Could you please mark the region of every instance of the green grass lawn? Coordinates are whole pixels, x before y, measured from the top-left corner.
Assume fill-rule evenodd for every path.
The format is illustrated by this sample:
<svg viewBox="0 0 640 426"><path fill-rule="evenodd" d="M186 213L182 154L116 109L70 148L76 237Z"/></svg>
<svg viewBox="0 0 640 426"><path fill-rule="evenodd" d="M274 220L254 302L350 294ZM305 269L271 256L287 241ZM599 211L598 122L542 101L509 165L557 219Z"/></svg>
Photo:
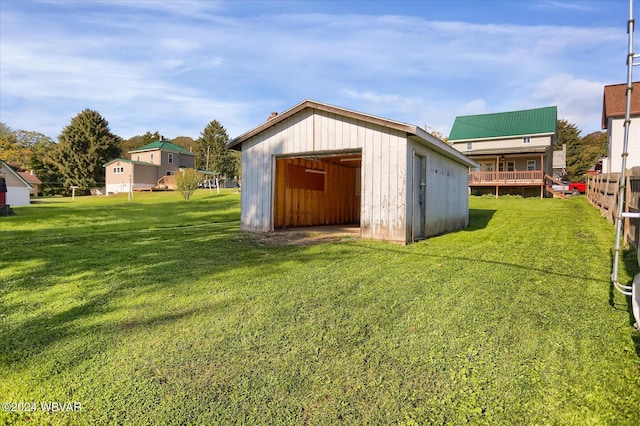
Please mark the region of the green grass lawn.
<svg viewBox="0 0 640 426"><path fill-rule="evenodd" d="M351 239L314 245L275 245L239 232L239 195L229 191L220 196L201 190L188 203L175 193L135 194L132 203L125 196L45 200L40 204L15 209L17 215L0 219L0 402L36 402L35 412L0 411L0 423L17 424L374 424L640 424L640 338L631 321L627 300L610 287L609 277L614 230L581 196L565 200L471 198L470 228L407 246ZM76 402L77 412L43 412L40 402ZM627 252L620 282L628 283L635 272L632 254Z"/></svg>

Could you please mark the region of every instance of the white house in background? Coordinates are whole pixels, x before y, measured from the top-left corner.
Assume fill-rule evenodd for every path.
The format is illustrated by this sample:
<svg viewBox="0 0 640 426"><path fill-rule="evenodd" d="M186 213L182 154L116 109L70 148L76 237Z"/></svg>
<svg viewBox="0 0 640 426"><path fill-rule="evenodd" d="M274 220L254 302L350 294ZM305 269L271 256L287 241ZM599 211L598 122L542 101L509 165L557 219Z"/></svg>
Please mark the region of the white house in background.
<svg viewBox="0 0 640 426"><path fill-rule="evenodd" d="M0 179L3 179L7 188L5 203L12 207L28 205L30 204L30 192L33 188L15 169L0 159Z"/></svg>
<svg viewBox="0 0 640 426"><path fill-rule="evenodd" d="M626 103L626 83L604 86L604 92L602 118L602 129L606 129L608 134L607 157L602 160L602 173L621 173L621 162L624 138L624 126ZM627 169L640 166L640 82L633 82L633 86L630 112L631 123L629 129L628 154L626 165Z"/></svg>
<svg viewBox="0 0 640 426"><path fill-rule="evenodd" d="M476 163L425 131L415 126L314 101L306 100L280 114L274 114L265 122L229 142L228 147L242 151L241 227L243 231L266 232L282 228L324 225L358 225L361 237L407 243L434 235L461 229L468 225L468 167L478 167Z"/></svg>
<svg viewBox="0 0 640 426"><path fill-rule="evenodd" d="M553 171L553 177L559 179L564 178L566 173L566 144L563 144L561 150L554 150L553 153L552 167Z"/></svg>

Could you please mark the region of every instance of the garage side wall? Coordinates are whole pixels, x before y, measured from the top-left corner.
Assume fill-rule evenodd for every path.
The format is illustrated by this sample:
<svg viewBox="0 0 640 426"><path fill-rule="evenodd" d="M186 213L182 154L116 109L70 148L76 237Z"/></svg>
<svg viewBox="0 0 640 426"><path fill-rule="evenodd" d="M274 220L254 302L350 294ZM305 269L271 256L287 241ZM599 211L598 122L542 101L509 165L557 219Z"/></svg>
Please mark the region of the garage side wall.
<svg viewBox="0 0 640 426"><path fill-rule="evenodd" d="M425 237L437 235L465 228L469 223L468 167L422 145L412 142L410 151L426 157L426 178Z"/></svg>
<svg viewBox="0 0 640 426"><path fill-rule="evenodd" d="M406 158L407 140L406 133L376 125L368 124L364 128L366 142L362 150L362 181L361 208L361 236L367 238L407 243L405 236L407 224L406 212L407 170Z"/></svg>
<svg viewBox="0 0 640 426"><path fill-rule="evenodd" d="M272 197L271 155L266 149L272 142L272 133L269 129L244 142L242 148L241 228L242 231L265 232L272 230L269 208Z"/></svg>

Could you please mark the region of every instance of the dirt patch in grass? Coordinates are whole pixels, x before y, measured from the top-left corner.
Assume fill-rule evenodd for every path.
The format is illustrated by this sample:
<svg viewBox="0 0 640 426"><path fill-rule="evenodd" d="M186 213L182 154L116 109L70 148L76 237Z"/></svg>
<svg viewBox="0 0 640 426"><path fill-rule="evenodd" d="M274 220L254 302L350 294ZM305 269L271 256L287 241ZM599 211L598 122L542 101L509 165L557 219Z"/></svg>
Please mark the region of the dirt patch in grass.
<svg viewBox="0 0 640 426"><path fill-rule="evenodd" d="M357 238L347 235L338 235L321 233L286 231L275 231L277 232L254 233L247 234L249 238L256 242L260 246L286 246L290 245L297 246L309 246L323 243L347 241L352 241Z"/></svg>

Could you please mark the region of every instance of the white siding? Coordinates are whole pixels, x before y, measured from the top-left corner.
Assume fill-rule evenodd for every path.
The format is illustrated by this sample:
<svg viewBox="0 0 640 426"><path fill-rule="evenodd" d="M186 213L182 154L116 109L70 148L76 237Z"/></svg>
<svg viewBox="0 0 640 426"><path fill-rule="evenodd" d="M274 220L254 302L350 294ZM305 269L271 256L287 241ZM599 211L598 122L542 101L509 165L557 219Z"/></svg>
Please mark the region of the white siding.
<svg viewBox="0 0 640 426"><path fill-rule="evenodd" d="M26 184L21 178L9 168L4 166L4 164L0 163L0 171L5 179L5 181L7 188L5 202L11 206L22 206L30 204L30 193L31 187Z"/></svg>
<svg viewBox="0 0 640 426"><path fill-rule="evenodd" d="M7 203L11 206L22 206L30 204L30 195L29 190L26 186L22 185L14 186L9 186L7 181L6 205Z"/></svg>
<svg viewBox="0 0 640 426"><path fill-rule="evenodd" d="M477 150L483 150L492 149L490 150L513 148L520 148L524 149L532 147L548 146L552 145L552 136L531 136L528 144L523 143L523 137L521 136L504 139L472 140L472 150L467 152L467 140L463 141L452 141L454 148L459 151L465 153Z"/></svg>
<svg viewBox="0 0 640 426"><path fill-rule="evenodd" d="M398 160L405 156L407 144L406 137L398 131L371 124L367 124L364 128L366 141L362 148L361 221L361 233L363 237L401 242L405 242L406 222L406 200L405 193L407 181L407 174L406 163Z"/></svg>
<svg viewBox="0 0 640 426"><path fill-rule="evenodd" d="M241 230L262 232L273 230L273 156L319 152L343 151L361 149L363 156L361 198L361 223L363 237L404 241L405 225L405 203L406 164L398 164L398 160L406 150L406 138L398 131L323 111L305 109L243 142L242 149L243 185L241 199Z"/></svg>
<svg viewBox="0 0 640 426"><path fill-rule="evenodd" d="M413 152L426 158L426 180L425 237L436 235L464 228L468 225L469 218L468 207L468 167L417 143L411 141L407 163L411 169ZM412 188L408 188L408 204L409 208L408 217L412 217L411 205ZM410 239L411 235L410 229L407 234ZM408 174L412 176L412 169Z"/></svg>
<svg viewBox="0 0 640 426"><path fill-rule="evenodd" d="M106 184L106 188L105 189L107 195L111 194L124 193L129 192L129 185L128 178L126 182L118 183L114 183Z"/></svg>
<svg viewBox="0 0 640 426"><path fill-rule="evenodd" d="M621 172L622 153L624 138L624 118L615 119L609 118L608 125L609 141L606 162L603 162L603 173L617 173ZM631 124L629 129L628 154L626 165L627 169L634 167L640 166L640 117L635 116L631 120Z"/></svg>

